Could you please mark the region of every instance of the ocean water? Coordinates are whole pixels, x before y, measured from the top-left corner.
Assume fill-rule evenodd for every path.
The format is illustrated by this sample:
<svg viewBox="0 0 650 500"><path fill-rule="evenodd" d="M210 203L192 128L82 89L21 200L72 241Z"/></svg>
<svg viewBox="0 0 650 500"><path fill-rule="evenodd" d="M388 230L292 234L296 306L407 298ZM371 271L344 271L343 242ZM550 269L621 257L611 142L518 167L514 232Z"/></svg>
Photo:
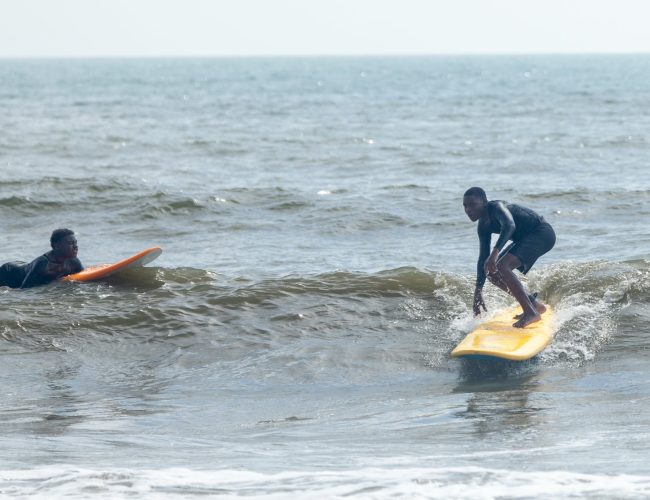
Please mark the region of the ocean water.
<svg viewBox="0 0 650 500"><path fill-rule="evenodd" d="M0 497L12 498L394 498L637 498L650 496L650 350L649 172L650 142L650 56L78 60L0 60L0 219L4 237L0 260L29 260L48 250L49 233L58 226L75 229L84 265L115 261L157 243L165 253L151 265L98 283L57 283L29 290L0 289ZM462 193L473 184L485 187L490 198L522 203L542 213L559 234L555 249L539 260L524 282L557 310L556 338L537 359L523 364L473 365L449 358L450 351L472 327L471 300L478 247L476 229L462 211ZM487 284L486 301L491 312L507 306L509 299Z"/></svg>

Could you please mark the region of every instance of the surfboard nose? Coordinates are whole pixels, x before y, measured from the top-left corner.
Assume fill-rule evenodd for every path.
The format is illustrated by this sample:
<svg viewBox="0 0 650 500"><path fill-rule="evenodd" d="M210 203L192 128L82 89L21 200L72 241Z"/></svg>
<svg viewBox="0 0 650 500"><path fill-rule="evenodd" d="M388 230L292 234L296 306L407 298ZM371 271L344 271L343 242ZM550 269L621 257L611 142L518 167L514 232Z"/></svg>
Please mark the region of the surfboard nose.
<svg viewBox="0 0 650 500"><path fill-rule="evenodd" d="M113 264L102 264L89 267L77 273L65 276L61 279L68 281L90 281L104 278L113 274L135 267L141 267L151 262L157 258L162 254L162 248L158 246L153 246Z"/></svg>

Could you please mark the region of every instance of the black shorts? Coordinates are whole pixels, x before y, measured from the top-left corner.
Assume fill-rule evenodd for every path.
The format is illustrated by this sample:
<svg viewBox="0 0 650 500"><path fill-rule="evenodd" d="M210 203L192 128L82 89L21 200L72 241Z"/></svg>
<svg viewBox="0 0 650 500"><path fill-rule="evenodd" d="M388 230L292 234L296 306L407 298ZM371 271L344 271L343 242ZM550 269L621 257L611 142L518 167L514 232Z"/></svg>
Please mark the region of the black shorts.
<svg viewBox="0 0 650 500"><path fill-rule="evenodd" d="M538 258L552 249L556 241L556 235L551 225L546 222L541 222L536 228L519 241L512 243L508 246L500 253L499 258L508 253L517 256L523 265L516 269L525 274L532 268Z"/></svg>

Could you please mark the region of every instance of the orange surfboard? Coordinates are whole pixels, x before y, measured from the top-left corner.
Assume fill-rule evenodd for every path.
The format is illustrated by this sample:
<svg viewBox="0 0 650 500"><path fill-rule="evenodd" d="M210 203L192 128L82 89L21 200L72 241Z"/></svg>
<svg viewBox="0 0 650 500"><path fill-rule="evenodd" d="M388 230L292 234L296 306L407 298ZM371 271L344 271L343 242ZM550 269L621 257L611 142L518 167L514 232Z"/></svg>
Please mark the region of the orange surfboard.
<svg viewBox="0 0 650 500"><path fill-rule="evenodd" d="M132 256L113 264L103 264L91 266L77 273L65 276L61 279L69 281L89 281L101 279L118 272L135 267L141 267L151 262L161 255L162 251L161 247L155 246L142 251Z"/></svg>

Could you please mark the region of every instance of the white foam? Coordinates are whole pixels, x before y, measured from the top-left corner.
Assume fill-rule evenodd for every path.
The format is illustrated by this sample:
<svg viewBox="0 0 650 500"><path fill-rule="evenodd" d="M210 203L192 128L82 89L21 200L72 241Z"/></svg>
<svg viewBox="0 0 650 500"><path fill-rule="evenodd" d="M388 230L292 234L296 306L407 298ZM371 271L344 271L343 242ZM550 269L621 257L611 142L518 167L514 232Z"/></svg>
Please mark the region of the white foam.
<svg viewBox="0 0 650 500"><path fill-rule="evenodd" d="M539 357L544 361L566 360L572 362L579 362L593 359L600 348L615 332L615 326L613 320L613 315L610 305L604 301L598 302L589 301L583 294L577 293L563 300L556 308L556 333L554 341Z"/></svg>
<svg viewBox="0 0 650 500"><path fill-rule="evenodd" d="M350 470L300 471L269 473L241 470L194 470L179 468L155 470L126 470L122 469L96 470L68 466L41 468L32 470L0 471L0 494L5 497L54 498L124 498L177 499L195 495L221 498L278 499L292 499L352 498L359 499L403 498L409 499L430 498L496 498L500 497L553 498L586 495L622 498L650 495L650 476L619 474L587 474L563 471L515 471L473 467L394 467L368 467Z"/></svg>

